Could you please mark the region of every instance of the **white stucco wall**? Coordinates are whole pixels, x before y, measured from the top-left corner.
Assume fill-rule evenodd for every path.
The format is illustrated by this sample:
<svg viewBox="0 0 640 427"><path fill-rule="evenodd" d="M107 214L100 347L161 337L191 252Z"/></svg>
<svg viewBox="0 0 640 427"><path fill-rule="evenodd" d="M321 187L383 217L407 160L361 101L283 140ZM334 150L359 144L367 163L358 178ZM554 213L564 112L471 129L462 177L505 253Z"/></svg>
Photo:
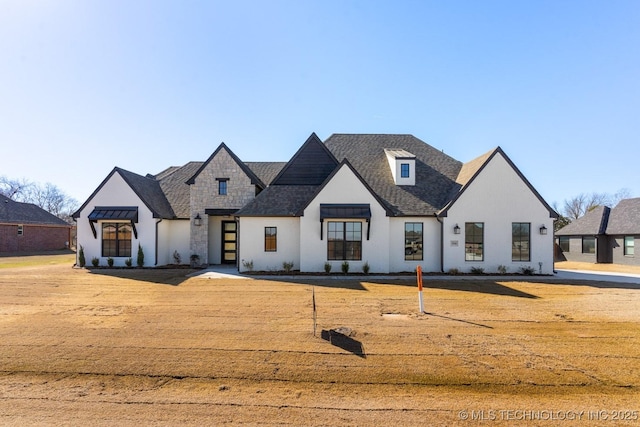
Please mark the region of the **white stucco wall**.
<svg viewBox="0 0 640 427"><path fill-rule="evenodd" d="M190 222L188 219L178 220L169 220L165 219L158 223L158 265L174 264L176 261L174 258L174 252L176 251L180 254L182 264L189 264L190 250L190 243L189 232Z"/></svg>
<svg viewBox="0 0 640 427"><path fill-rule="evenodd" d="M131 256L134 267L136 264L138 244L142 247L145 257L145 266L152 266L156 264L155 253L155 224L157 219L153 218L152 213L116 171L80 213L77 223L77 233L78 247L83 246L87 266L91 266L92 257L98 257L102 266L107 265L107 258L102 256L102 246L101 242L102 230L101 222L95 223L97 238L94 237L89 224L88 216L96 206L138 206L138 221L135 225L138 235L138 239L132 234L132 241ZM114 258L114 266L124 266L127 257Z"/></svg>
<svg viewBox="0 0 640 427"><path fill-rule="evenodd" d="M295 217L241 217L239 223L239 271L247 271L242 262L253 262L253 271L276 271L283 270L282 262L293 262L295 271L300 269L300 227L299 218ZM264 227L277 227L277 252L264 252Z"/></svg>
<svg viewBox="0 0 640 427"><path fill-rule="evenodd" d="M320 203L369 203L371 211L370 240L366 238L368 225L365 220L349 219L331 219L331 221L362 221L362 261L349 260L350 272L362 272L362 265L366 262L370 263L370 273L389 273L389 220L385 211L365 187L347 166L343 166L333 177L309 205L300 219L300 270L308 272L323 272L325 262L331 262L333 272L340 272L342 261L327 261L327 219L324 223L322 241L320 237Z"/></svg>
<svg viewBox="0 0 640 427"><path fill-rule="evenodd" d="M463 272L467 272L473 267L481 267L487 272L496 272L500 264L506 266L509 272L518 272L521 267L534 267L537 273L542 262L542 274L553 274L553 221L547 209L501 155L496 154L450 209L447 217L443 218L444 242L444 272L456 268ZM465 222L484 222L484 261L465 261ZM530 261L512 261L512 222L530 223ZM539 231L542 225L546 226L548 235L541 235ZM453 230L456 224L461 228L460 234L456 235Z"/></svg>
<svg viewBox="0 0 640 427"><path fill-rule="evenodd" d="M421 264L423 272L439 272L441 255L440 246L440 224L435 217L402 217L398 218L390 218L390 240L388 245L390 256L390 272L404 272L415 271L417 266ZM405 260L405 223L423 223L423 260Z"/></svg>

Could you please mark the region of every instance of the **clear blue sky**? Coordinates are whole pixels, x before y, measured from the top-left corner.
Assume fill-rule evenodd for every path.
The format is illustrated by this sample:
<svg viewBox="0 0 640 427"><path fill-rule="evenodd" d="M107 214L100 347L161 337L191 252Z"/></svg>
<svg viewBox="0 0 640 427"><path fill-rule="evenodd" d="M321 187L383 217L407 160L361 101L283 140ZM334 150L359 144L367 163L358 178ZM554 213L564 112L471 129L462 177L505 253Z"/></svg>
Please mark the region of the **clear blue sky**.
<svg viewBox="0 0 640 427"><path fill-rule="evenodd" d="M52 183L82 203L115 165L143 175L194 160L205 160L223 140L244 161L287 161L313 131L323 140L333 133L411 133L459 160L468 161L500 145L550 204L585 192L614 192L627 187L632 196L640 196L640 1L536 0L475 1L267 0L257 1L1 0L0 11L0 175Z"/></svg>

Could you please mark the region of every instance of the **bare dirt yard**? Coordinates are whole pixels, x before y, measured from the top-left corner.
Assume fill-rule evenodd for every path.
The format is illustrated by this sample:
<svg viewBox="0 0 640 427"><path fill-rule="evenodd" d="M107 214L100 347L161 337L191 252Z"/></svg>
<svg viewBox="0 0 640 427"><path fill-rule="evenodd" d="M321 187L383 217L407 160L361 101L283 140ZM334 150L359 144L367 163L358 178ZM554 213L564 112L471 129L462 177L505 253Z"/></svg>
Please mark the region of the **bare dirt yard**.
<svg viewBox="0 0 640 427"><path fill-rule="evenodd" d="M89 270L72 268L73 256L66 262L0 268L0 425L226 425L455 425L640 425L640 285L599 282L560 282L551 278L524 277L520 280L435 279L425 276L425 314L419 314L415 278L379 280L355 279L208 279L185 276L190 270ZM318 312L314 337L313 294Z"/></svg>

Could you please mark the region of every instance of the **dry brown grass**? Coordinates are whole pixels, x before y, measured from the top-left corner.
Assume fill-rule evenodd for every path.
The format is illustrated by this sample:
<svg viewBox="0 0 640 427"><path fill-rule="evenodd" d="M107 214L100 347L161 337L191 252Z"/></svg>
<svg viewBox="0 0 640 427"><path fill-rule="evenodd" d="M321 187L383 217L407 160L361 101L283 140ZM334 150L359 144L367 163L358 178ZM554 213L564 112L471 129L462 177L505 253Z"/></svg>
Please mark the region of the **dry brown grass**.
<svg viewBox="0 0 640 427"><path fill-rule="evenodd" d="M94 272L57 265L36 268L7 268L0 271L0 424L134 425L143 424L217 425L226 423L256 425L477 425L464 417L494 416L489 425L509 425L509 416L524 416L500 411L553 411L556 416L582 411L640 410L637 391L640 384L640 290L631 285L600 282L556 283L549 279L523 278L522 282L497 282L485 280L425 280L425 314L417 314L417 291L411 279L390 281L326 280L283 281L271 280L212 280L184 277L185 270L101 270ZM332 344L321 337L323 332L340 327L350 328L352 335ZM545 420L542 425L596 425L585 411L577 421ZM316 295L318 327L314 337L312 317L312 288Z"/></svg>

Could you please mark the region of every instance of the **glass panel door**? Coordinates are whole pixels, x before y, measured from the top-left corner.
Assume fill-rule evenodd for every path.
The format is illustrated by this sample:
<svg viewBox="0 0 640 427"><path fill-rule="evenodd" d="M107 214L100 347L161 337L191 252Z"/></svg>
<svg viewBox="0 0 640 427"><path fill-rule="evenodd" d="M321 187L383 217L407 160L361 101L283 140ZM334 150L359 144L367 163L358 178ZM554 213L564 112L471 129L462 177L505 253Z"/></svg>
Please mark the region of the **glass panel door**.
<svg viewBox="0 0 640 427"><path fill-rule="evenodd" d="M236 222L230 221L222 221L222 258L221 262L224 264L236 264L237 239L237 226Z"/></svg>

